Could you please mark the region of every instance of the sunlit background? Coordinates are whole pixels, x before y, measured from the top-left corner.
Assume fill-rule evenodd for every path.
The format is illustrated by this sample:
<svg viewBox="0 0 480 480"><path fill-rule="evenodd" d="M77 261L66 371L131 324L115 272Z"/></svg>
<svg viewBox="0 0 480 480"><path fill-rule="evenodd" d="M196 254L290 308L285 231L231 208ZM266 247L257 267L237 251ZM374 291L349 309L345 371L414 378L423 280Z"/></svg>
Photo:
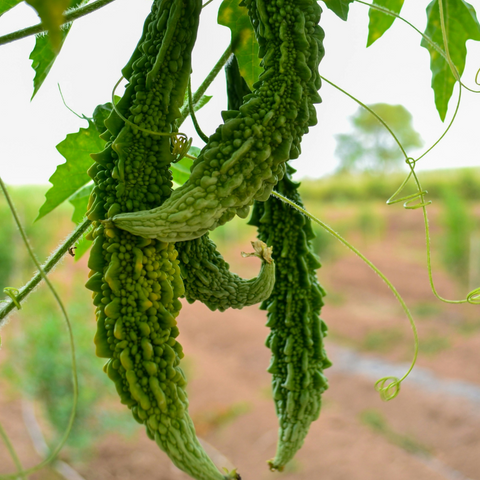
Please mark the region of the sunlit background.
<svg viewBox="0 0 480 480"><path fill-rule="evenodd" d="M326 373L330 382L319 420L313 424L304 446L283 473L269 473L266 462L275 454L277 425L267 371L270 353L265 346L265 313L256 306L220 314L197 303L184 306L179 318L180 340L187 355L182 362L189 381L190 412L205 448L219 466L238 467L243 479L334 480L480 480L480 368L480 322L477 305L444 305L432 296L427 271L422 211L384 205L406 176L402 166L362 164L336 172L342 164L338 135L353 133L352 117L360 115L357 104L326 84L321 89L323 102L318 108L319 124L303 139L303 155L293 163L302 181L301 190L307 209L332 226L380 268L403 295L416 320L421 340L417 368L394 401L384 403L372 386L379 377L404 374L413 354L413 337L406 316L383 282L369 268L317 225L313 246L323 264L317 276L327 292L322 317L331 329L325 345L334 365ZM64 107L57 87L59 83L68 106L80 114L91 115L96 105L109 100L114 86L138 39L150 2L119 0L75 24L45 84L31 103L33 73L28 58L34 42L32 37L1 47L0 103L2 107L0 174L7 184L38 258L43 262L73 228L71 206L67 203L34 223L55 167L64 160L54 148L69 133L87 125ZM87 275L86 256L77 261L68 256L50 276L67 306L75 333L80 386L77 420L60 462L30 477L34 480L132 480L188 480L187 476L176 469L119 402L113 385L102 371L103 360L95 357L92 339L96 328L90 294L83 286ZM0 332L0 418L25 467L35 465L58 441L67 423L72 394L67 333L58 309L43 285ZM429 57L417 34L399 22L374 46L365 51L368 18L365 6L352 4L349 23L342 22L326 9L322 22L326 33L326 54L320 73L368 104L402 104L412 115L410 127L423 140L423 148L411 147L416 155L436 141L448 124L459 92L455 90L445 125L438 118L430 85ZM437 148L419 163L420 178L433 203L428 208L432 238L432 266L439 294L449 299L461 299L480 283L480 173L478 168L480 95L466 94L453 128ZM34 271L5 202L0 195L0 289L25 285ZM229 43L229 30L215 24L218 0L204 10L194 61L193 89L200 84ZM257 231L236 219L211 235L234 271L247 278L258 274L258 260L241 258ZM220 111L227 107L223 72L207 92L214 97L198 115L203 130L210 134L220 122ZM0 33L6 33L38 22L34 11L21 5L0 18ZM426 1L407 1L402 14L424 30ZM471 86L480 60L479 42L470 42L464 81ZM0 441L0 475L14 471L14 464ZM361 137L358 132L343 139L364 138L364 145L384 137ZM188 120L184 129L202 147ZM357 170L383 168L383 175Z"/></svg>

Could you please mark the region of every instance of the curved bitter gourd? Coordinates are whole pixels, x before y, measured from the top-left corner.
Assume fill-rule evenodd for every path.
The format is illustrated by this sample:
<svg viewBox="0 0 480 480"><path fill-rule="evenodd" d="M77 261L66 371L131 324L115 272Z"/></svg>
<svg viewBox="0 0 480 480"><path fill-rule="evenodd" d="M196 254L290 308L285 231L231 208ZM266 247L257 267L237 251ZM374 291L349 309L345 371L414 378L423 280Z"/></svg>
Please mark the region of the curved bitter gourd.
<svg viewBox="0 0 480 480"><path fill-rule="evenodd" d="M322 10L315 0L245 0L260 48L263 70L253 92L245 97L239 111L223 111L224 122L213 134L193 165L191 176L187 182L175 191L167 201L155 209L115 215L112 220L116 226L135 234L168 242L182 241L196 238L230 220L236 214L245 218L254 199L266 201L274 186L284 175L286 159L299 157L301 137L317 122L314 104L321 101L317 92L321 83L317 67L323 55L323 31L318 24Z"/></svg>
<svg viewBox="0 0 480 480"><path fill-rule="evenodd" d="M262 259L262 266L258 277L246 280L229 271L229 265L217 250L214 242L206 234L198 239L185 242L178 242L176 246L181 262L180 266L185 288L185 296L189 303L199 300L213 311L217 309L222 312L229 308L234 308L238 309L258 303L268 298L272 291L275 280L275 265L271 256L271 249L261 241L251 242L256 252L247 256L256 256Z"/></svg>
<svg viewBox="0 0 480 480"><path fill-rule="evenodd" d="M309 219L296 210L272 196L267 202L255 202L250 223L257 226L259 238L273 246L273 254L276 264L276 282L271 297L260 306L268 311L268 325L271 330L266 342L272 353L271 362L268 370L272 375L273 396L280 425L276 455L269 463L272 470L282 470L285 464L292 459L296 452L302 445L311 423L319 417L322 393L329 387L323 370L331 365L324 350L323 340L327 331L326 325L319 317L325 293L317 281L315 270L321 266L311 249L310 241L314 236ZM295 171L289 165L287 174L275 189L301 206L301 200L297 189L298 185L290 179L290 173Z"/></svg>
<svg viewBox="0 0 480 480"><path fill-rule="evenodd" d="M123 230L108 226L101 221L117 213L152 208L162 204L171 192L172 185L169 165L173 159L169 137L146 132L171 132L182 103L191 68L191 52L195 41L201 7L201 0L156 0L146 20L142 37L131 59L122 72L128 83L124 95L116 107L121 117L114 110L104 123L108 130L101 137L108 141L103 152L92 155L96 162L88 172L95 182L87 215L94 224L93 236L94 241L88 264L91 271L87 286L93 293L97 322L95 341L97 355L109 359L104 369L114 383L123 403L130 408L135 419L146 426L147 433L171 459L176 466L198 480L221 480L234 477L221 474L200 445L187 410L186 379L178 363L183 356L182 348L176 339L179 333L176 322L181 306L179 299L184 293L177 252L173 244L137 237Z"/></svg>

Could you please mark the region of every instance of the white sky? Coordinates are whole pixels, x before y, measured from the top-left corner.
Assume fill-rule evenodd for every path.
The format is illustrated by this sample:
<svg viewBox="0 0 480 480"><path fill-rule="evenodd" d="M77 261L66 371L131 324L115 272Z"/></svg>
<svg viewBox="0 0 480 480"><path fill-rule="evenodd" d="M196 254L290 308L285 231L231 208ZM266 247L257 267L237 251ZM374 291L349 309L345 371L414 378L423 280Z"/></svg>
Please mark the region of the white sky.
<svg viewBox="0 0 480 480"><path fill-rule="evenodd" d="M32 37L0 47L0 62L2 69L0 80L0 126L1 136L0 175L8 184L46 183L58 164L64 161L54 147L69 133L75 132L86 123L76 117L63 106L57 87L59 82L67 103L76 112L91 115L96 105L110 100L113 86L121 75L120 70L128 60L140 36L144 19L152 2L145 0L118 0L93 14L77 21L72 28L61 53L43 86L31 103L33 72L28 58L35 42ZM414 116L414 126L420 133L426 145L430 145L440 136L452 113L456 96L455 92L446 124L442 124L434 107L433 92L430 87L429 54L419 46L421 37L399 20L373 47L365 49L368 22L367 6L352 4L348 22L343 22L325 7L321 23L326 32L325 47L327 53L320 66L320 73L368 104L380 102L404 105ZM348 117L357 110L357 104L325 83L320 92L324 102L318 106L319 123L303 140L301 157L293 163L300 176L319 177L333 171L337 164L334 154L335 145L334 134L349 130ZM479 129L480 96L466 92L464 96L459 116L449 134L436 149L418 164L419 169L479 165L480 140ZM220 0L215 0L202 14L199 36L194 54L193 88L197 88L229 43L230 30L215 23ZM226 108L224 73L220 73L218 79L206 93L215 96L198 115L201 126L208 135L221 123L220 111ZM35 12L28 6L22 4L0 18L0 35L39 22ZM426 23L425 9L429 0L407 0L401 14L423 31ZM468 59L463 81L473 87L476 70L480 67L480 42L468 41ZM182 130L194 137L194 145L203 146L194 133L191 123L187 121ZM480 0L469 1L480 14Z"/></svg>

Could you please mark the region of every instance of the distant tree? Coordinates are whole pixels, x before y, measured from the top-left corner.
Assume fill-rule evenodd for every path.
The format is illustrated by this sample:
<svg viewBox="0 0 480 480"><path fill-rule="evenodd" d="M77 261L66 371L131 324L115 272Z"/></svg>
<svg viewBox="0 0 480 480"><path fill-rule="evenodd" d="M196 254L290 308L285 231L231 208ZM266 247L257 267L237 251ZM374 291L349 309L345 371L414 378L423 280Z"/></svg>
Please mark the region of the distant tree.
<svg viewBox="0 0 480 480"><path fill-rule="evenodd" d="M352 126L352 132L336 135L337 145L335 153L340 160L338 171L379 171L383 172L395 170L402 164L403 158L402 153L394 139L384 126L367 110L360 108L350 119ZM380 103L368 106L383 119L396 135L406 150L422 146L423 143L420 136L414 129L412 125L412 117L408 110L401 105L392 105Z"/></svg>

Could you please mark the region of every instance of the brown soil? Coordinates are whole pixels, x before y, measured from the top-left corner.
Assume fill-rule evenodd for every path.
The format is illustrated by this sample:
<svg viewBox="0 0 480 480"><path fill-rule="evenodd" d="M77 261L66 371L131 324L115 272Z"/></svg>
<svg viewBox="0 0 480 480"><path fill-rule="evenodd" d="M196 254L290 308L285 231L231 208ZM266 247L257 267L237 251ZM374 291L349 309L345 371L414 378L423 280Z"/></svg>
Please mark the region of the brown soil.
<svg viewBox="0 0 480 480"><path fill-rule="evenodd" d="M189 380L190 412L208 451L220 466L237 467L244 480L265 480L276 477L295 480L426 480L465 479L480 480L480 415L475 405L455 397L445 397L420 391L406 381L399 396L391 402L382 402L370 379L334 371L335 365L327 373L331 386L325 394L322 415L312 426L304 446L283 473L270 473L265 462L275 454L277 423L270 395L269 374L265 371L270 353L263 343L267 334L264 313L253 307L221 313L210 311L199 303L185 306L180 317L181 341L186 352L185 367ZM424 245L419 214L401 211L387 216L384 237L364 245L363 252L386 273L415 312L424 353L420 353L418 365L431 370L440 378L461 379L480 386L480 331L476 322L478 306L443 306L435 303L431 294L421 254L409 250ZM327 342L335 358L333 345L340 344L369 355L395 362L410 361L413 342L409 323L381 279L345 250L334 263L326 262L319 274L322 283L330 293L322 315L329 325L331 334ZM141 430L131 440L114 434L98 439L94 457L88 462L72 465L87 480L187 480L187 476L173 467L168 459ZM0 420L14 443L25 466L32 465L38 460L24 427L18 402L0 385ZM454 282L441 270L434 273L439 291L459 294ZM0 444L0 473L13 472L13 465L4 446ZM235 266L241 261L237 252L248 249L248 242L235 246L231 262ZM30 477L39 480L58 478L52 470L45 470ZM381 428L374 429L372 419L381 419ZM406 236L403 227L413 228L416 233ZM237 269L245 273L249 269L243 266ZM252 260L253 270L259 266Z"/></svg>

